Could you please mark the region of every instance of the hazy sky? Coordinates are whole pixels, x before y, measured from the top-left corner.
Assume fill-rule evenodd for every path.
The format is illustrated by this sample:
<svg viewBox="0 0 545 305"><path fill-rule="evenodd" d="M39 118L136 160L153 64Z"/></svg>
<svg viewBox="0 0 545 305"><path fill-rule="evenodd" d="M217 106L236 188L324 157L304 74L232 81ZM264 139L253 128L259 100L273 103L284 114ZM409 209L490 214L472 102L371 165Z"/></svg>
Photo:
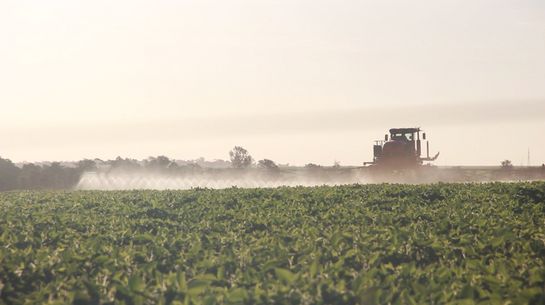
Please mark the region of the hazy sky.
<svg viewBox="0 0 545 305"><path fill-rule="evenodd" d="M145 1L127 0L107 1L1 0L0 8L0 155L16 161L73 160L84 158L144 157L162 154L181 160L202 157L226 159L233 145L244 145L257 159L268 158L285 163L358 164L371 159L373 139L381 138L390 127L422 126L428 133L432 151L442 151L438 164L497 164L504 159L510 159L517 165L526 162L528 147L534 164L545 163L545 0L354 1L292 0Z"/></svg>

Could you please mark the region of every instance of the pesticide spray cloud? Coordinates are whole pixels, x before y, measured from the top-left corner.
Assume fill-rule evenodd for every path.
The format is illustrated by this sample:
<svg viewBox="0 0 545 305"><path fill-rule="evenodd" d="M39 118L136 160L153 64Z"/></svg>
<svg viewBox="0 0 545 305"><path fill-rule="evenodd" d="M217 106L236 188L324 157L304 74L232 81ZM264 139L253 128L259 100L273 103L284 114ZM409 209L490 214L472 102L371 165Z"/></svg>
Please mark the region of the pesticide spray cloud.
<svg viewBox="0 0 545 305"><path fill-rule="evenodd" d="M87 172L83 174L77 186L81 190L120 190L143 189L152 189L156 190L201 188L220 189L233 187L248 188L271 188L283 186L313 186L326 185L359 184L367 183L364 177L355 171L332 169L316 169L280 170L270 171L253 169L255 170L222 170L188 173L182 174L178 173L174 174L156 171L139 170L135 171L127 171L119 170L99 172Z"/></svg>
<svg viewBox="0 0 545 305"><path fill-rule="evenodd" d="M172 172L142 169L136 170L121 170L117 169L84 173L81 178L76 188L82 190L130 190L134 189L175 190L198 188L220 189L233 187L246 188L271 188L285 186L309 186L384 183L395 183L424 184L442 182L460 183L475 182L516 181L528 181L545 180L545 167L502 168L498 167L444 167L424 166L413 170L399 171L378 171L371 168L339 168L327 167L282 169L272 170L251 169L243 170L229 169L207 170L188 172Z"/></svg>

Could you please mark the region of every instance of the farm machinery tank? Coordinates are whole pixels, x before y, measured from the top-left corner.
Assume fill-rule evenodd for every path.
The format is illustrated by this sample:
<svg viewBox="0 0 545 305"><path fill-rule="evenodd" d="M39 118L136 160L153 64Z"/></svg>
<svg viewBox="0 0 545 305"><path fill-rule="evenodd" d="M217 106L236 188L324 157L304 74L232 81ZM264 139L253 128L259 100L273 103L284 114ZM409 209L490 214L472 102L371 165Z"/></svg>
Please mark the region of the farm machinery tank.
<svg viewBox="0 0 545 305"><path fill-rule="evenodd" d="M426 156L422 158L422 152L421 135L423 140L426 140L426 135L420 128L393 128L389 130L390 134L386 134L384 140L380 140L376 141L373 150L374 157L372 162L365 162L364 165L371 165L380 168L394 169L395 170L399 169L414 168L422 165L424 161L434 161L439 157L439 152L432 158L429 154L429 142L426 141Z"/></svg>

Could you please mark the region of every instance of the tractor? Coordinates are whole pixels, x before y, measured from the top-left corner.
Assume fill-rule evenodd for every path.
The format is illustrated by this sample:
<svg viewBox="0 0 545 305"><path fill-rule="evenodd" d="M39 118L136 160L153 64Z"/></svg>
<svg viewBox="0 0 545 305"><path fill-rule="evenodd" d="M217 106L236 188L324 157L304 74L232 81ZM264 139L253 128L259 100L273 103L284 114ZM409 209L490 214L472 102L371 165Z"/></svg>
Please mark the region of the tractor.
<svg viewBox="0 0 545 305"><path fill-rule="evenodd" d="M422 157L421 140L426 140L426 134L419 128L393 128L389 130L390 135L386 134L383 140L376 140L373 149L374 158L372 162L365 162L364 165L371 165L377 168L396 170L408 169L420 167L424 161L434 161L439 157L439 152L432 158L429 154L429 142L426 141L426 157Z"/></svg>

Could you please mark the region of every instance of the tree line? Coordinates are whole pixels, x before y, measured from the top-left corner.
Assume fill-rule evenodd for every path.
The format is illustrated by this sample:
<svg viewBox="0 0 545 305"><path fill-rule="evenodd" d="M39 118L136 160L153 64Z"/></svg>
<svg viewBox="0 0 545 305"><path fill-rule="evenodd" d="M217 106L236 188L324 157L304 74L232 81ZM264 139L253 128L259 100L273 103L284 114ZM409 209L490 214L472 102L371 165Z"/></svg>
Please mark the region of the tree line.
<svg viewBox="0 0 545 305"><path fill-rule="evenodd" d="M165 156L158 156L140 160L118 157L112 160L86 159L75 162L63 163L59 162L43 163L25 163L19 166L8 159L0 157L0 191L23 189L33 190L48 189L72 189L77 185L83 173L95 171L111 171L122 170L127 172L154 171L169 174L182 174L193 173L207 170L206 165L201 166L204 162L178 162ZM260 160L256 163L247 150L239 146L235 146L229 153L230 161L216 160L220 167L227 166L237 169L245 169L251 167L255 167L268 170L275 170L279 169L274 161L267 159ZM201 158L197 160L205 161Z"/></svg>
<svg viewBox="0 0 545 305"><path fill-rule="evenodd" d="M14 190L19 189L37 190L44 189L72 189L77 185L83 173L97 171L107 172L121 170L126 172L151 171L174 174L192 172L203 170L197 163L189 163L182 165L178 165L176 161L164 156L150 157L141 161L134 159L117 157L116 159L104 161L99 159L92 160L88 159L75 162L63 163L59 162L43 163L27 163L20 165L14 164L11 160L0 157L0 191Z"/></svg>
<svg viewBox="0 0 545 305"><path fill-rule="evenodd" d="M38 164L28 163L24 164L20 167L16 165L9 159L0 158L0 191L19 189L67 189L71 188L77 184L81 175L85 171L84 162L80 161L76 167L70 167L64 166L59 162L53 162L49 164Z"/></svg>

